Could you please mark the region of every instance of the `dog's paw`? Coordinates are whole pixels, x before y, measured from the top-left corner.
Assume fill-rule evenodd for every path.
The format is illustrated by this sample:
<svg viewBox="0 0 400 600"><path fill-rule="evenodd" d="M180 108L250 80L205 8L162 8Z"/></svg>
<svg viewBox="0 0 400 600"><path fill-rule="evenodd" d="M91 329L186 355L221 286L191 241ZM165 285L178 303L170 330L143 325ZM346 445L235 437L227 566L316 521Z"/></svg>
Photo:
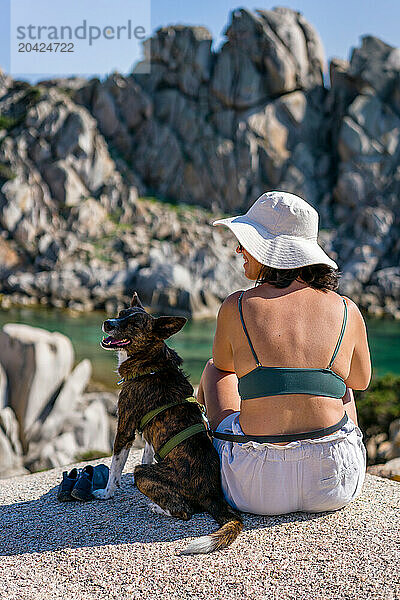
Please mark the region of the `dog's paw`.
<svg viewBox="0 0 400 600"><path fill-rule="evenodd" d="M170 511L162 509L160 506L155 503L151 502L149 505L150 510L154 513L170 517L172 516L170 512Z"/></svg>
<svg viewBox="0 0 400 600"><path fill-rule="evenodd" d="M114 492L110 491L111 490L107 491L107 489L100 489L92 491L92 495L97 499L99 499L106 500L111 498L114 496Z"/></svg>

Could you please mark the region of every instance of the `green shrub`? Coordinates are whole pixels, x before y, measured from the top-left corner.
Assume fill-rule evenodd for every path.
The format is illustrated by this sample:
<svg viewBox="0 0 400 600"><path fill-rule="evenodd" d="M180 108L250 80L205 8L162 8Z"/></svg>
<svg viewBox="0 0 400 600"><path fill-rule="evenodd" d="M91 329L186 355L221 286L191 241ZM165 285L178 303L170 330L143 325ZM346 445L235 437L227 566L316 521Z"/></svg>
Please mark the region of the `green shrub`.
<svg viewBox="0 0 400 600"><path fill-rule="evenodd" d="M79 462L93 460L109 456L111 456L111 454L103 451L95 450L90 450L80 453L79 453L75 456L75 460Z"/></svg>
<svg viewBox="0 0 400 600"><path fill-rule="evenodd" d="M12 171L10 167L2 163L0 163L0 179L9 180L13 180L16 176L16 174Z"/></svg>
<svg viewBox="0 0 400 600"><path fill-rule="evenodd" d="M22 102L29 106L32 106L36 104L40 99L42 95L42 92L40 88L35 86L33 86L26 90L26 91L23 97L22 98Z"/></svg>
<svg viewBox="0 0 400 600"><path fill-rule="evenodd" d="M150 204L155 204L167 208L171 211L176 213L178 217L185 218L196 217L197 214L201 214L205 219L210 220L215 216L211 210L200 205L181 202L173 199L165 199L161 197L149 196L143 196L138 198L138 203L142 202ZM221 215L217 218L223 218ZM222 216L230 216L225 214Z"/></svg>
<svg viewBox="0 0 400 600"><path fill-rule="evenodd" d="M57 90L63 94L67 96L72 99L73 99L75 94L75 90L72 88L61 86L57 86Z"/></svg>
<svg viewBox="0 0 400 600"><path fill-rule="evenodd" d="M15 127L18 123L18 119L8 116L4 115L0 115L0 129L4 129L8 131L9 131Z"/></svg>
<svg viewBox="0 0 400 600"><path fill-rule="evenodd" d="M13 87L13 92L14 90L18 91L28 89L32 86L27 82L25 81L16 80L18 81L15 81Z"/></svg>
<svg viewBox="0 0 400 600"><path fill-rule="evenodd" d="M38 103L42 96L41 88L34 86L27 88L22 88L27 90L26 91L14 106L13 116L5 115L0 115L0 129L4 129L10 131L23 123L26 117L28 109Z"/></svg>
<svg viewBox="0 0 400 600"><path fill-rule="evenodd" d="M374 434L380 432L388 432L389 425L395 419L400 417L400 376L389 374L373 380L367 391L355 391L355 398L360 428L368 434Z"/></svg>

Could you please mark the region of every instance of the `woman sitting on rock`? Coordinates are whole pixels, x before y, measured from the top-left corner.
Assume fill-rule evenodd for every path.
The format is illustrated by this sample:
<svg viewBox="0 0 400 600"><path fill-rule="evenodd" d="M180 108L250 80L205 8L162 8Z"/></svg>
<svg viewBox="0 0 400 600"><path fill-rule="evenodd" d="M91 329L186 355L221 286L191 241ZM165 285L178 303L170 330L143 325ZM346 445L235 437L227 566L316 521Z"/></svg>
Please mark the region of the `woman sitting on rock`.
<svg viewBox="0 0 400 600"><path fill-rule="evenodd" d="M236 252L243 254L245 276L256 283L255 288L231 294L223 303L219 312L213 348L213 359L207 363L200 382L198 400L206 406L208 418L215 435L214 444L220 456L223 489L228 502L239 510L266 515L290 513L296 511L319 512L340 509L360 494L365 475L366 453L357 419L352 389L365 390L370 383L371 367L365 323L355 303L335 292L338 286L338 268L317 243L318 214L308 203L295 195L283 192L270 192L262 195L243 216L217 220L214 225L227 225L239 241Z"/></svg>

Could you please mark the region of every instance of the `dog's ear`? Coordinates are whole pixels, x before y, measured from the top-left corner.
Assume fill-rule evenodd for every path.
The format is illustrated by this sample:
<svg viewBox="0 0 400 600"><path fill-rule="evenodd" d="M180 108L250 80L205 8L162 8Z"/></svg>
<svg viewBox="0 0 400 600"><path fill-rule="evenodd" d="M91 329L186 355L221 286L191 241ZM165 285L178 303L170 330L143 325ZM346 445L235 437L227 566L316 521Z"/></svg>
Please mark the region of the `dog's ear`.
<svg viewBox="0 0 400 600"><path fill-rule="evenodd" d="M183 317L174 317L162 316L155 319L153 325L153 332L158 338L162 339L166 339L175 334L184 326L187 321L187 319Z"/></svg>
<svg viewBox="0 0 400 600"><path fill-rule="evenodd" d="M132 307L136 307L144 309L144 308L141 303L138 295L136 291L133 294L130 306Z"/></svg>

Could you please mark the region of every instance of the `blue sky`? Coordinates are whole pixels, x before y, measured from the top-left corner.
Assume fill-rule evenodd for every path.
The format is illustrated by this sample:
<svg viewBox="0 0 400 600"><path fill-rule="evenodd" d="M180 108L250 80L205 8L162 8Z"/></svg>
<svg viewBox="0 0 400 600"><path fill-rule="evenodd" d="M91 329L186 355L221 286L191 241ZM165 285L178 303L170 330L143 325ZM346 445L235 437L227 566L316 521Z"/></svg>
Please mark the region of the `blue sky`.
<svg viewBox="0 0 400 600"><path fill-rule="evenodd" d="M367 34L372 34L395 46L400 46L400 0L291 0L284 2L275 2L263 1L255 3L236 3L229 0L204 0L193 2L182 0L152 0L152 24L154 28L159 26L178 22L203 25L207 26L215 38L222 40L222 32L228 20L228 13L235 8L243 7L252 10L256 8L271 9L276 6L285 6L300 11L305 17L318 31L322 39L327 57L337 56L341 58L349 58L350 47L359 45L360 36Z"/></svg>
<svg viewBox="0 0 400 600"><path fill-rule="evenodd" d="M400 46L400 0L288 0L282 3L265 1L254 4L246 2L241 4L228 0L151 0L151 27L152 31L161 26L178 23L205 26L211 31L217 48L223 39L223 31L228 21L229 12L235 8L244 7L251 10L255 8L270 9L278 5L286 6L300 11L317 30L321 36L327 58L334 56L349 58L351 48L360 44L360 36L371 33L394 46ZM9 19L7 12L8 0L0 0L0 65L7 68L9 39L8 35ZM121 61L114 67L126 73L133 61L125 53L121 53ZM38 78L30 75L29 79L33 81ZM59 2L62 0L49 0L49 2ZM71 4L63 2L63 7Z"/></svg>

